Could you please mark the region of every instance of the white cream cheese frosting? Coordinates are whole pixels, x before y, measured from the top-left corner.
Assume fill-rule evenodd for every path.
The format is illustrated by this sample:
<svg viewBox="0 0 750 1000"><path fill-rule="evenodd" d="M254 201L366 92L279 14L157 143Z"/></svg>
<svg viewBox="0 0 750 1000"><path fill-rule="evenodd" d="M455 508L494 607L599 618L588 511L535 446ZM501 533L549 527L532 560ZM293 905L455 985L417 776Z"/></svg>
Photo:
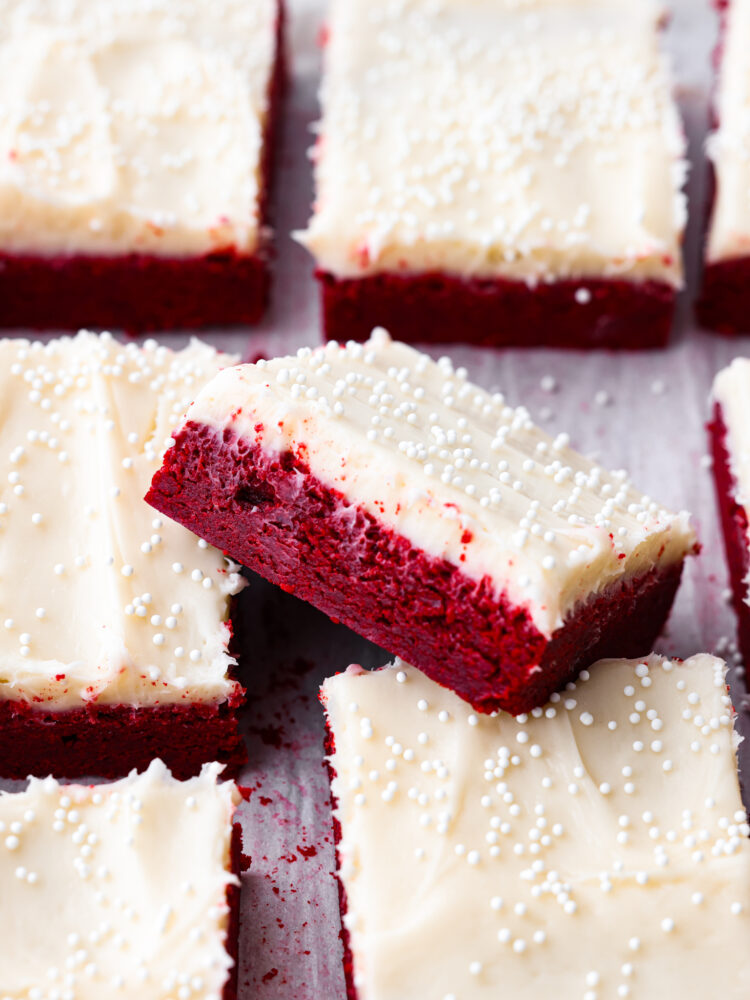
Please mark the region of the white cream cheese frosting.
<svg viewBox="0 0 750 1000"><path fill-rule="evenodd" d="M715 375L712 390L712 399L720 405L727 434L727 443L730 457L731 471L736 481L738 490L736 501L750 510L750 358L738 357Z"/></svg>
<svg viewBox="0 0 750 1000"><path fill-rule="evenodd" d="M238 883L229 866L232 816L239 797L234 783L216 783L221 765L206 764L199 776L183 782L174 779L161 761L154 761L145 772L105 786L59 785L54 779L31 779L26 792L0 794L0 878L3 888L2 947L0 951L0 993L5 1000L98 1000L114 996L127 1000L168 1000L184 996L196 1000L219 1000L233 963L225 948L228 925L227 888Z"/></svg>
<svg viewBox="0 0 750 1000"><path fill-rule="evenodd" d="M630 486L624 473L610 473L567 447L567 434L552 438L533 424L525 408L511 408L499 393L492 395L468 381L465 369L455 370L447 357L437 362L377 330L367 343L299 350L297 356L226 368L198 394L185 419L223 431L224 427L272 452L292 451L302 455L313 475L431 556L449 561L474 580L490 577L498 594L527 609L539 631L549 636L582 601L621 580L678 563L696 545L687 513L672 514Z"/></svg>
<svg viewBox="0 0 750 1000"><path fill-rule="evenodd" d="M332 789L342 833L339 850L358 1000L470 1000L572 998L587 1000L721 997L744 1000L750 995L747 942L750 931L750 841L738 781L731 707L722 662L703 654L680 664L654 657L641 661L602 661L531 716L479 716L455 695L401 662L373 673L354 668L324 682L323 697L334 742Z"/></svg>
<svg viewBox="0 0 750 1000"><path fill-rule="evenodd" d="M411 273L438 271L469 277L501 277L534 283L569 278L602 277L682 283L681 236L686 220L684 139L671 91L670 73L659 45L660 4L649 0L393 0L332 0L322 93L323 113L315 156L316 206L307 231L298 235L322 269L344 278L384 272Z"/></svg>
<svg viewBox="0 0 750 1000"><path fill-rule="evenodd" d="M0 0L0 252L47 255L144 253L166 256L191 256L229 248L248 254L257 250L261 239L260 203L263 138L276 45L278 0Z"/></svg>
<svg viewBox="0 0 750 1000"><path fill-rule="evenodd" d="M723 420L726 430L726 444L729 457L730 470L736 484L736 500L750 515L750 358L738 358L733 359L730 365L718 372L713 382L712 399L720 405ZM750 602L750 577L744 581L748 589L745 600ZM750 544L750 532L748 532L748 544Z"/></svg>
<svg viewBox="0 0 750 1000"><path fill-rule="evenodd" d="M714 206L708 236L706 260L711 263L750 255L750 64L747 57L747 40L750 35L750 2L746 0L731 0L723 12L725 20L719 77L715 99L715 111L719 126L709 138L707 149L714 166L716 182Z"/></svg>
<svg viewBox="0 0 750 1000"><path fill-rule="evenodd" d="M175 427L197 390L232 359L197 341L178 353L149 340L143 347L120 344L108 335L81 334L43 344L17 339L0 340L0 699L26 700L46 709L74 708L92 702L141 705L227 700L239 687L226 673L235 662L229 655L228 601L244 585L237 568L183 527L159 517L143 500Z"/></svg>

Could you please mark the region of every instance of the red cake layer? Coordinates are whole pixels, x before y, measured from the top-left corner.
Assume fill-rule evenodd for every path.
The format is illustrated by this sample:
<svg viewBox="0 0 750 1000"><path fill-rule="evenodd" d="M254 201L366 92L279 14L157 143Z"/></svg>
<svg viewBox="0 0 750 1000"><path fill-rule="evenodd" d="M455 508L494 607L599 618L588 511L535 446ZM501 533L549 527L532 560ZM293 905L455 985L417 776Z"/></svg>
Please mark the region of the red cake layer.
<svg viewBox="0 0 750 1000"><path fill-rule="evenodd" d="M266 254L245 258L231 251L193 258L165 258L137 255L114 257L92 256L57 257L23 256L0 254L0 326L40 329L62 329L95 328L122 329L131 334L150 331L257 322L262 316L267 304L270 284Z"/></svg>
<svg viewBox="0 0 750 1000"><path fill-rule="evenodd" d="M702 326L726 335L750 332L750 256L725 260L705 265L701 294L696 304L696 314Z"/></svg>
<svg viewBox="0 0 750 1000"><path fill-rule="evenodd" d="M227 764L224 776L235 776L246 759L246 751L238 728L237 709L243 698L238 694L237 699L217 704L191 703L140 708L123 705L90 706L63 711L50 711L26 702L0 701L0 777L24 779L29 775L75 778L91 775L106 778L120 778L132 769L145 770L155 757L161 758L177 778L184 779L198 773L205 762L218 761Z"/></svg>
<svg viewBox="0 0 750 1000"><path fill-rule="evenodd" d="M46 255L0 253L0 328L64 329L96 328L121 329L133 334L150 331L255 323L261 319L269 300L270 282L269 263L270 249L265 240L254 254L241 254L232 247L196 257L167 257L139 254L115 255ZM268 90L268 108L263 143L259 213L262 230L267 225L272 166L285 74L283 47L284 8L279 0L276 59Z"/></svg>
<svg viewBox="0 0 750 1000"><path fill-rule="evenodd" d="M713 458L713 473L733 596L733 605L738 621L738 632L739 646L745 663L750 663L750 609L745 600L748 590L747 578L750 573L750 545L748 541L748 517L745 509L737 500L737 484L732 472L727 440L727 432L720 404L715 403L713 419L708 428Z"/></svg>
<svg viewBox="0 0 750 1000"><path fill-rule="evenodd" d="M415 275L381 274L358 278L340 278L319 270L325 335L336 341L366 340L375 326L384 326L394 338L411 343L467 343L493 347L534 346L564 348L648 349L663 347L669 339L675 304L675 289L668 284L656 281L635 282L611 279L563 280L529 287L525 282L500 279L466 279L441 273ZM575 297L584 288L591 298L582 304Z"/></svg>
<svg viewBox="0 0 750 1000"><path fill-rule="evenodd" d="M226 899L229 910L228 926L225 942L225 949L234 962L222 993L222 1000L237 1000L238 992L238 974L240 915L240 898L241 894L239 885L229 885L226 892ZM242 869L242 831L239 823L233 823L230 851L230 866L233 874L240 880Z"/></svg>
<svg viewBox="0 0 750 1000"><path fill-rule="evenodd" d="M340 850L339 846L342 838L341 824L335 813L338 807L338 801L332 790L333 780L337 775L331 763L331 759L335 749L335 740L330 727L326 723L325 748L325 762L331 788L332 823L336 856L336 870L335 875L338 889L339 909L341 921L340 938L342 942L343 954L343 967L345 979L346 995L346 1000L358 1000L358 996L354 981L354 961L351 945L351 935L345 924L345 916L348 911L347 893L340 875L341 863ZM321 700L325 708L325 701L321 696Z"/></svg>
<svg viewBox="0 0 750 1000"><path fill-rule="evenodd" d="M500 708L515 714L529 711L593 661L609 656L634 657L650 651L669 611L682 573L681 563L617 585L584 604L550 639L538 632L527 610L496 594L492 579L472 580L455 565L425 553L312 475L304 458L289 452L271 453L237 435L188 422L170 448L145 500L245 565L422 670L484 713Z"/></svg>

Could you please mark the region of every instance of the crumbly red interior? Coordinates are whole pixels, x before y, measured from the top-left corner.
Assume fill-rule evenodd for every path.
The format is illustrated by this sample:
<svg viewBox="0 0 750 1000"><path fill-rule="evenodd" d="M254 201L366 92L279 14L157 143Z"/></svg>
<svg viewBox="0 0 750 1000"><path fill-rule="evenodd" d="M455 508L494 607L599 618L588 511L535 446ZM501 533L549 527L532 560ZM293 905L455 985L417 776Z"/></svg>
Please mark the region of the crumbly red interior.
<svg viewBox="0 0 750 1000"><path fill-rule="evenodd" d="M388 273L344 280L322 270L316 274L320 283L326 337L339 341L366 340L375 326L384 326L394 338L408 342L441 343L463 342L485 346L542 346L564 348L646 349L665 346L669 338L674 311L675 289L665 283L656 281L635 282L611 279L563 280L529 287L525 282L500 279L467 279L442 273L406 275ZM578 301L582 288L589 295L585 302Z"/></svg>
<svg viewBox="0 0 750 1000"><path fill-rule="evenodd" d="M746 581L750 572L750 546L748 542L748 520L746 510L737 500L737 484L731 470L730 457L727 440L727 432L720 404L715 403L713 419L708 428L713 459L713 473L727 559L729 567L734 609L737 616L739 645L744 661L750 664L750 609L745 601L748 587Z"/></svg>
<svg viewBox="0 0 750 1000"><path fill-rule="evenodd" d="M485 713L501 708L515 715L532 710L594 660L608 656L633 657L649 652L669 612L682 570L681 562L620 584L583 605L550 639L540 633L526 610L497 595L490 577L475 581L450 562L430 556L313 476L304 459L289 452L271 453L235 434L190 422L180 432L146 498L150 504L266 578L411 663Z"/></svg>
<svg viewBox="0 0 750 1000"><path fill-rule="evenodd" d="M52 256L0 253L0 328L73 329L84 328L123 329L130 333L256 323L261 319L270 297L269 248L263 244L253 255L241 254L231 247L206 255L182 258L140 254ZM276 59L268 90L268 107L263 144L259 214L262 226L266 225L273 155L285 75L283 51L284 4L279 0Z"/></svg>
<svg viewBox="0 0 750 1000"><path fill-rule="evenodd" d="M48 711L44 707L16 701L0 701L0 777L22 779L30 775L76 778L93 774L105 778L119 778L133 769L144 770L156 756L161 758L177 778L183 779L198 773L205 762L215 760L227 764L224 777L235 776L246 759L246 751L238 728L237 709L240 698L213 705L193 703L140 708L124 705L90 706L63 711Z"/></svg>

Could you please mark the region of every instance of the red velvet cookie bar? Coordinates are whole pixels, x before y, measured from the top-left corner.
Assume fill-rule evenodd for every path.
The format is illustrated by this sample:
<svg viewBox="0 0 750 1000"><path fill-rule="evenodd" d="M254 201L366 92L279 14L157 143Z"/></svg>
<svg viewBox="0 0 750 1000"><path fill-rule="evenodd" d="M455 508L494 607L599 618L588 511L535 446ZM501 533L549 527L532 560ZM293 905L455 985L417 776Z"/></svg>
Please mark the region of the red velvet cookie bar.
<svg viewBox="0 0 750 1000"><path fill-rule="evenodd" d="M684 225L684 142L660 45L661 5L654 0L512 4L448 0L437 9L430 0L410 0L393 8L362 0L332 0L318 141L315 149L316 205L307 230L298 236L315 258L327 338L364 340L380 324L402 341L510 346L633 349L662 347L669 337L677 288L682 284L681 235Z"/></svg>
<svg viewBox="0 0 750 1000"><path fill-rule="evenodd" d="M237 952L239 925L240 828L232 822L239 795L233 782L218 783L221 766L208 764L197 778L178 782L161 761L153 761L148 769L110 785L61 785L51 778L33 780L24 792L0 794L0 874L4 887L2 980L5 993L18 996L75 993L77 1000L95 1000L122 990L123 996L174 994L187 989L195 1000L235 1000L237 993Z"/></svg>
<svg viewBox="0 0 750 1000"><path fill-rule="evenodd" d="M49 5L44 15L28 20L22 3L13 0L0 39L0 54L6 55L7 77L18 88L26 109L9 134L0 175L0 326L44 329L117 328L133 332L257 322L268 302L270 242L267 213L273 149L284 73L281 0L262 0L249 6L239 0L195 4L184 1L127 7L109 0L78 0L66 5Z"/></svg>
<svg viewBox="0 0 750 1000"><path fill-rule="evenodd" d="M0 438L4 467L0 497L0 778L23 778L30 774L120 776L160 756L180 778L197 773L205 761L219 761L235 772L246 757L236 718L244 693L235 676L229 600L244 587L236 566L184 529L158 517L141 499L176 424L197 389L231 359L196 341L177 353L153 343L121 345L108 335L82 334L44 344L15 339L0 342L0 383L4 409Z"/></svg>
<svg viewBox="0 0 750 1000"><path fill-rule="evenodd" d="M321 694L327 718L348 1000L430 997L493 1000L499 996L544 1000L549 997L710 996L720 980L722 996L745 1000L750 981L744 944L750 918L750 842L737 773L736 742L724 662L699 654L682 663L656 657L602 662L530 716L476 716L468 705L401 660L376 672L354 667L324 682Z"/></svg>
<svg viewBox="0 0 750 1000"><path fill-rule="evenodd" d="M552 440L532 424L527 413L473 385L445 359L437 363L379 332L366 345L350 344L225 370L196 399L147 495L148 502L244 564L391 651L406 657L485 713L501 707L515 713L530 710L597 657L616 650L650 649L666 618L680 578L684 556L696 546L686 515L672 515L628 485L622 474L609 474L569 449L564 434Z"/></svg>

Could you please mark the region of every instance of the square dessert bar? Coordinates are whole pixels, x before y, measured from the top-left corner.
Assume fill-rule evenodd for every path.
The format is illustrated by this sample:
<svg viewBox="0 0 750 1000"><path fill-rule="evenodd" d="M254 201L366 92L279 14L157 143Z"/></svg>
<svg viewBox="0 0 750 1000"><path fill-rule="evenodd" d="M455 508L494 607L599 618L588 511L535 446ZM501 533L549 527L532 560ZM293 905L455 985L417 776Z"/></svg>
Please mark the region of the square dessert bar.
<svg viewBox="0 0 750 1000"><path fill-rule="evenodd" d="M745 1000L750 994L747 941L750 930L750 841L738 780L731 707L722 662L703 654L680 664L657 658L604 662L532 715L480 717L456 697L401 661L374 673L355 668L326 681L321 695L327 711L349 1000L401 1000L405 997L469 1000L575 998L586 1000L722 997Z"/></svg>
<svg viewBox="0 0 750 1000"><path fill-rule="evenodd" d="M217 784L220 765L207 765L198 776L182 783L174 779L161 761L154 761L144 774L133 773L114 784L93 786L61 785L51 778L33 779L24 793L0 793L0 878L3 888L2 953L0 957L0 987L4 997L75 998L79 1000L101 1000L105 997L189 997L193 1000L233 1000L236 996L240 844L239 828L231 825L238 794L232 782Z"/></svg>
<svg viewBox="0 0 750 1000"><path fill-rule="evenodd" d="M157 517L142 498L177 422L198 389L231 359L196 341L178 353L151 342L123 346L107 335L82 334L44 344L18 340L0 342L0 777L34 774L120 776L161 756L178 777L196 773L204 762L216 760L236 767L245 757L235 715L244 693L233 675L236 662L230 651L229 602L244 584L234 565L182 527Z"/></svg>
<svg viewBox="0 0 750 1000"><path fill-rule="evenodd" d="M745 662L750 664L750 497L750 359L738 358L715 376L712 393L712 419L709 425L710 443L713 460L713 473L727 559L729 568L734 610L737 616L739 645Z"/></svg>
<svg viewBox="0 0 750 1000"><path fill-rule="evenodd" d="M269 294L267 203L274 132L282 81L281 0L61 0L4 0L0 24L0 326L65 329L84 327L123 328L132 332L258 321Z"/></svg>
<svg viewBox="0 0 750 1000"><path fill-rule="evenodd" d="M528 346L638 348L662 346L669 336L676 291L682 284L681 236L687 214L682 193L684 142L659 38L662 9L657 0L440 0L372 4L369 0L332 0L322 97L323 115L315 154L317 198L313 216L301 239L315 258L321 290L326 334L333 339L366 339L374 325L384 325L400 340Z"/></svg>
<svg viewBox="0 0 750 1000"><path fill-rule="evenodd" d="M747 58L747 39L750 32L750 0L719 0L716 5L721 11L721 40L719 50L719 72L714 102L715 130L709 138L707 148L712 167L712 211L705 248L703 287L697 307L698 316L703 325L724 333L750 332L750 186L750 65Z"/></svg>
<svg viewBox="0 0 750 1000"><path fill-rule="evenodd" d="M695 539L686 514L672 514L630 486L623 473L610 473L568 448L566 434L553 439L534 426L527 412L476 386L445 357L437 362L377 330L368 343L300 350L297 356L225 369L199 393L153 481L147 501L241 562L452 688L481 711L527 712L595 659L618 652L634 656L650 651L671 607L686 554L694 550Z"/></svg>

